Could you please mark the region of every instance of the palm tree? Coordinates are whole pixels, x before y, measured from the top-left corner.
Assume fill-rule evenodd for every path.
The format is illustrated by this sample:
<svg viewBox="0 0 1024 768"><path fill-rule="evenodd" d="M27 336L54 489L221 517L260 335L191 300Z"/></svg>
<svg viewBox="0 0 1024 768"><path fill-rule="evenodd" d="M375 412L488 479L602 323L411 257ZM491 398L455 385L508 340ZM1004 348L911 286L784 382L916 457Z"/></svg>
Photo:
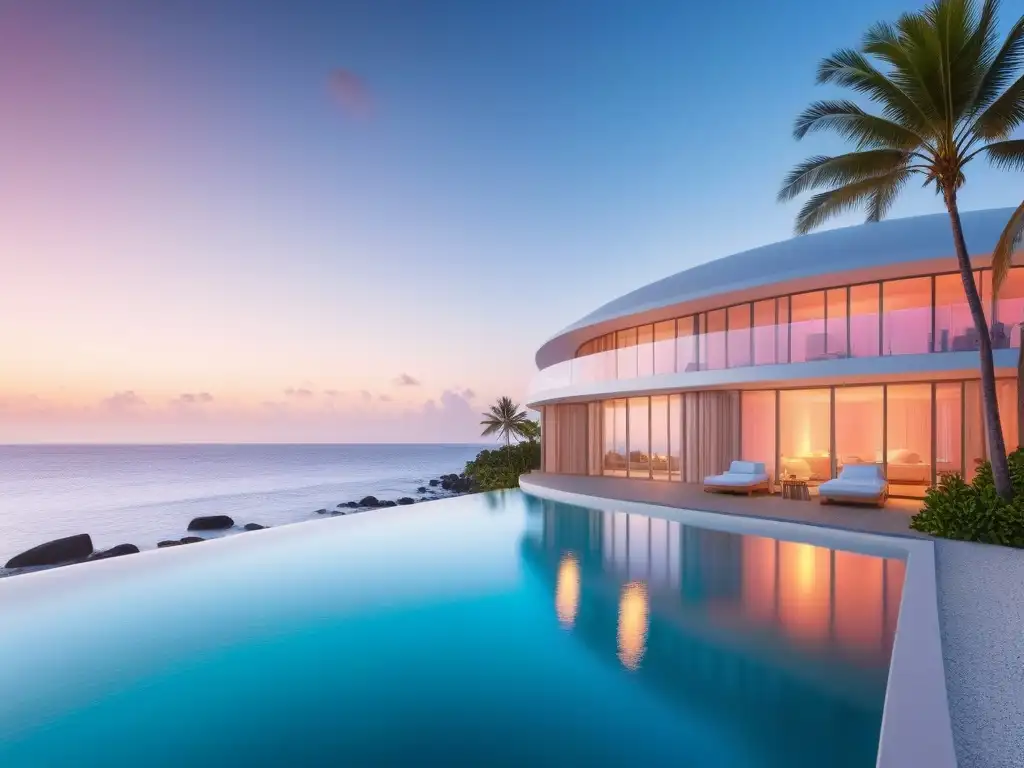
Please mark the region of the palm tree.
<svg viewBox="0 0 1024 768"><path fill-rule="evenodd" d="M529 421L526 412L520 410L520 406L512 401L509 397L503 396L496 403L490 407L489 412L482 414L483 418L481 425L485 427L482 437L496 435L500 438L504 438L505 443L508 448L513 437L518 438L526 437L529 427L524 427L525 423Z"/></svg>
<svg viewBox="0 0 1024 768"><path fill-rule="evenodd" d="M777 198L787 201L808 190L826 188L807 199L796 219L796 233L808 233L839 213L865 206L869 223L882 220L908 181L917 176L941 194L949 215L958 265L972 317L980 337L981 380L986 430L996 490L1005 500L1013 497L997 404L991 338L976 285L958 210L957 193L965 183L965 166L980 155L996 167L1024 170L1024 139L1010 139L1015 129L1024 123L1024 78L1019 71L1024 61L1024 16L1017 21L1001 45L997 33L998 0L985 0L979 11L976 0L935 0L922 11L904 14L894 23L876 22L864 36L859 50L843 49L820 62L817 83L843 86L864 95L879 108L881 115L871 114L850 100L826 100L813 103L795 120L794 135L798 140L815 131L833 131L855 145L854 151L834 156L814 156L795 167L786 178ZM993 254L993 284L998 288L1009 266L1010 257L1024 227L1024 212L1017 210Z"/></svg>

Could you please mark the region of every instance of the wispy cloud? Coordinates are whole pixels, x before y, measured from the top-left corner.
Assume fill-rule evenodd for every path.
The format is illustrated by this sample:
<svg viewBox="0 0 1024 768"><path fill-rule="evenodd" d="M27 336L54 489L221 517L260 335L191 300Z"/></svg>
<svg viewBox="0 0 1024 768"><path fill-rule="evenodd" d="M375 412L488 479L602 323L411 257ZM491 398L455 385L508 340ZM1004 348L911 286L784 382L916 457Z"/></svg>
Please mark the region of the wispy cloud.
<svg viewBox="0 0 1024 768"><path fill-rule="evenodd" d="M113 394L109 397L102 400L100 404L102 407L113 410L118 410L145 405L145 400L138 395L132 390L125 390Z"/></svg>
<svg viewBox="0 0 1024 768"><path fill-rule="evenodd" d="M476 393L470 388L466 388L461 392L461 396L468 401L473 399L476 397Z"/></svg>
<svg viewBox="0 0 1024 768"><path fill-rule="evenodd" d="M418 386L422 383L418 379L406 373L401 373L394 381L395 384L399 386Z"/></svg>
<svg viewBox="0 0 1024 768"><path fill-rule="evenodd" d="M382 402L390 402L394 399L389 395L385 394L381 394L380 396L379 394L378 400Z"/></svg>
<svg viewBox="0 0 1024 768"><path fill-rule="evenodd" d="M340 393L337 389L326 389L323 394L327 397L332 398L338 397Z"/></svg>
<svg viewBox="0 0 1024 768"><path fill-rule="evenodd" d="M213 402L214 398L209 392L200 392L198 393L183 393L171 400L171 403L177 405L208 404Z"/></svg>
<svg viewBox="0 0 1024 768"><path fill-rule="evenodd" d="M372 395L369 391L364 389L360 391L360 397L364 402L368 402L372 400Z"/></svg>
<svg viewBox="0 0 1024 768"><path fill-rule="evenodd" d="M290 387L284 390L285 397L300 399L307 399L313 396L313 391L307 388L295 388Z"/></svg>

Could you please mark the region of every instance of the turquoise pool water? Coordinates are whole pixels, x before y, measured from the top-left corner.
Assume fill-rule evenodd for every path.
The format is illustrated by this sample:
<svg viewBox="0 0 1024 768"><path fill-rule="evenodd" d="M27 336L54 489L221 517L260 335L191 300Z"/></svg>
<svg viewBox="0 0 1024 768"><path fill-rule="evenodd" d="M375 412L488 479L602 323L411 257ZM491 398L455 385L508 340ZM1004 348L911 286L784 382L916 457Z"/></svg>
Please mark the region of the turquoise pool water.
<svg viewBox="0 0 1024 768"><path fill-rule="evenodd" d="M507 491L337 518L0 581L0 765L45 766L522 765L873 766L905 565L898 560L688 527L655 518L579 509Z"/></svg>

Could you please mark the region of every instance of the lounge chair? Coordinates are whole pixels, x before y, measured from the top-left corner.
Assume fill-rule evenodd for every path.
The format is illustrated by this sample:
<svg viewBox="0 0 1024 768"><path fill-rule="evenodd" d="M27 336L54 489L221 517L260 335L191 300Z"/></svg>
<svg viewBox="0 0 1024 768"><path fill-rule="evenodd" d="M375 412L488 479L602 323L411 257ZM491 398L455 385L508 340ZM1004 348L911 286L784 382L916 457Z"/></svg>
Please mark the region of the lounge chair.
<svg viewBox="0 0 1024 768"><path fill-rule="evenodd" d="M882 472L882 467L877 464L850 464L844 466L838 478L823 483L818 487L821 504L833 502L860 504L872 504L880 507L884 505L888 495L888 484Z"/></svg>
<svg viewBox="0 0 1024 768"><path fill-rule="evenodd" d="M732 461L727 472L717 475L709 476L704 478L704 492L726 492L751 494L757 491L769 491L769 478L765 470L765 466L763 462Z"/></svg>

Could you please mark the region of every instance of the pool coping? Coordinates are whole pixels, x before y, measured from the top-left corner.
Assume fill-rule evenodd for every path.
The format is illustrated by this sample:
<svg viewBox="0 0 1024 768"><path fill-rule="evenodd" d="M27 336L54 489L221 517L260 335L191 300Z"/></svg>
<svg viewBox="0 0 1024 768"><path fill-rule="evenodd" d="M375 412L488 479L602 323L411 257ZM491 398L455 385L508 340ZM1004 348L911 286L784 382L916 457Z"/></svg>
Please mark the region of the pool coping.
<svg viewBox="0 0 1024 768"><path fill-rule="evenodd" d="M876 768L902 768L919 765L931 768L955 768L957 764L954 748L939 624L934 545L932 541L902 536L891 536L735 514L724 514L632 501L623 501L560 490L533 483L524 475L519 483L523 492L539 498L607 511L630 512L658 517L713 530L750 534L857 551L867 554L901 556L906 558L906 572L890 664L876 764Z"/></svg>

